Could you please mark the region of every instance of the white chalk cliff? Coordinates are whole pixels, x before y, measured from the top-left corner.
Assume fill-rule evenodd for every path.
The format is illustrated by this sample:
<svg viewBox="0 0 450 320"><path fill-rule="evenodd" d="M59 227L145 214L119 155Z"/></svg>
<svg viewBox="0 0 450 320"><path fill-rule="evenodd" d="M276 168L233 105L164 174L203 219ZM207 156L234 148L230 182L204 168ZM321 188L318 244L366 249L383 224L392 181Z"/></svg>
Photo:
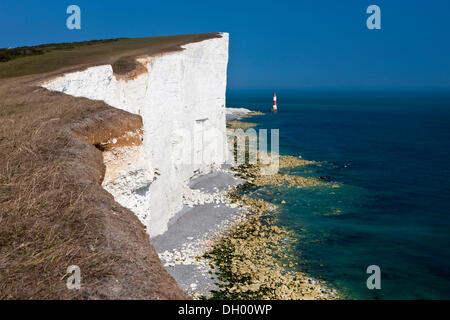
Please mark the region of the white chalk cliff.
<svg viewBox="0 0 450 320"><path fill-rule="evenodd" d="M128 146L105 152L104 157L107 168L103 184L104 188L112 194L117 202L133 211L145 225L150 236L156 236L166 231L169 220L183 207L183 195L190 190L187 185L191 177L207 173L226 161L225 97L228 56L228 33L222 33L220 38L214 38L184 45L183 50L150 57L144 57L139 60L148 70L129 80L114 75L111 65L104 65L89 68L83 71L66 74L42 85L47 89L61 92L78 97L101 100L110 105L142 116L143 122L143 143L139 146Z"/></svg>

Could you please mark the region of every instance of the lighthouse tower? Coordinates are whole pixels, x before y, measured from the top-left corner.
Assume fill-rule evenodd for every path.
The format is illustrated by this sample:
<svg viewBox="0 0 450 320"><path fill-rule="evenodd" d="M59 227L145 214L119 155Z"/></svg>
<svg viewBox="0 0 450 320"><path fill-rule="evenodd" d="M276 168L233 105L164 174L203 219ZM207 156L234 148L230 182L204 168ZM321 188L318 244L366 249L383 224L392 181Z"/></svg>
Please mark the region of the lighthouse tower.
<svg viewBox="0 0 450 320"><path fill-rule="evenodd" d="M273 108L272 106L271 112L277 112L277 98L276 93L274 93L273 100Z"/></svg>

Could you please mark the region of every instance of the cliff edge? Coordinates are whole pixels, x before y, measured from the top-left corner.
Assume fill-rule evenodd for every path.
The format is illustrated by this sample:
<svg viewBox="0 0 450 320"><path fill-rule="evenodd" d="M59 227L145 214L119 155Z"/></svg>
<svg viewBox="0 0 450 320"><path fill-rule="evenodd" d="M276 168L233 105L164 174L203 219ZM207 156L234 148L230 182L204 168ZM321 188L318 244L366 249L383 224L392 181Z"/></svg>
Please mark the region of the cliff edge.
<svg viewBox="0 0 450 320"><path fill-rule="evenodd" d="M0 64L0 195L0 299L184 299L188 297L164 269L149 239L149 232L162 233L170 216L166 220L162 213L168 205L173 206L168 212L174 212L182 204L179 196L161 203L158 197L143 200L152 208L163 208L146 219L127 209L127 203L118 204L121 193L112 194L105 183L106 177L114 185L128 171L118 170L113 180L114 170L108 172L104 162L105 152L115 152L114 148L135 148L137 158L151 161L139 168L146 178L148 189L144 194L152 195L152 188L167 195L174 194L172 184L180 191L191 176L209 169L192 164L188 170L170 164L175 155L166 150L167 143L175 143L163 132L182 132L191 120L196 130L210 120L206 126L218 127L225 115L221 110L225 92L226 60L221 60L221 67L212 67L217 59L208 57L214 50L214 46L202 47L209 41L222 41L224 34L210 34L134 39L121 39L75 46L67 50L50 50L42 55L21 57ZM111 95L118 103L113 103L105 96L99 97L86 94L71 96L68 90L52 91L41 87L46 83L52 83L78 73L89 73L93 70L101 70L115 87ZM79 266L81 273L81 290L70 290L66 287L67 269L71 265ZM94 77L95 94L104 94L100 85L107 84ZM173 116L183 119L187 115L193 115L174 128ZM155 179L163 176L173 182L168 185ZM207 163L211 165L219 164L222 159L218 158ZM145 92L137 92L143 83L147 86ZM218 56L227 57L227 52L217 51ZM207 76L207 82L196 81L202 76ZM125 192L142 189L135 186Z"/></svg>

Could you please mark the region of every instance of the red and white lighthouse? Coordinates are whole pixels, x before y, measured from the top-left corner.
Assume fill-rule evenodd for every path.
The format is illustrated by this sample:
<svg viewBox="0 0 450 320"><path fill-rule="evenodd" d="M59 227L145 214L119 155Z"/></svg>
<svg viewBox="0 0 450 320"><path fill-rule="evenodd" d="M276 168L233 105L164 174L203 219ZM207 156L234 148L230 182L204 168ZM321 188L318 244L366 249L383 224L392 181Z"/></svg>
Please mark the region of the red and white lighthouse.
<svg viewBox="0 0 450 320"><path fill-rule="evenodd" d="M276 93L274 93L273 98L273 106L271 110L271 112L277 112L277 98Z"/></svg>

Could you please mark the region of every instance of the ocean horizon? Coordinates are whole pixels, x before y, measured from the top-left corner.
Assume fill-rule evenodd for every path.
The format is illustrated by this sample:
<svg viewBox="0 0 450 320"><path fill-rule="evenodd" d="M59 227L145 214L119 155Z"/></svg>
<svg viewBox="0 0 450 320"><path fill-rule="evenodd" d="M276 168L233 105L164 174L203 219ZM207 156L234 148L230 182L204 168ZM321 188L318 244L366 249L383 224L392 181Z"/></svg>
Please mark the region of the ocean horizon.
<svg viewBox="0 0 450 320"><path fill-rule="evenodd" d="M450 93L442 91L348 91L292 90L278 91L278 113L270 113L273 90L228 90L226 107L245 108L266 113L247 120L258 124L255 129L280 129L280 153L316 161L320 164L286 170L295 175L320 177L338 184L340 188L332 189L322 186L289 189L277 187L265 187L253 191L265 200L279 205L278 224L293 231L299 242L291 249L299 264L298 268L315 278L322 279L337 290L342 298L359 299L450 299L450 254L448 248L450 241L450 171L448 165L450 158ZM378 265L381 270L381 290L369 290L365 284L369 275L365 272L369 265Z"/></svg>

